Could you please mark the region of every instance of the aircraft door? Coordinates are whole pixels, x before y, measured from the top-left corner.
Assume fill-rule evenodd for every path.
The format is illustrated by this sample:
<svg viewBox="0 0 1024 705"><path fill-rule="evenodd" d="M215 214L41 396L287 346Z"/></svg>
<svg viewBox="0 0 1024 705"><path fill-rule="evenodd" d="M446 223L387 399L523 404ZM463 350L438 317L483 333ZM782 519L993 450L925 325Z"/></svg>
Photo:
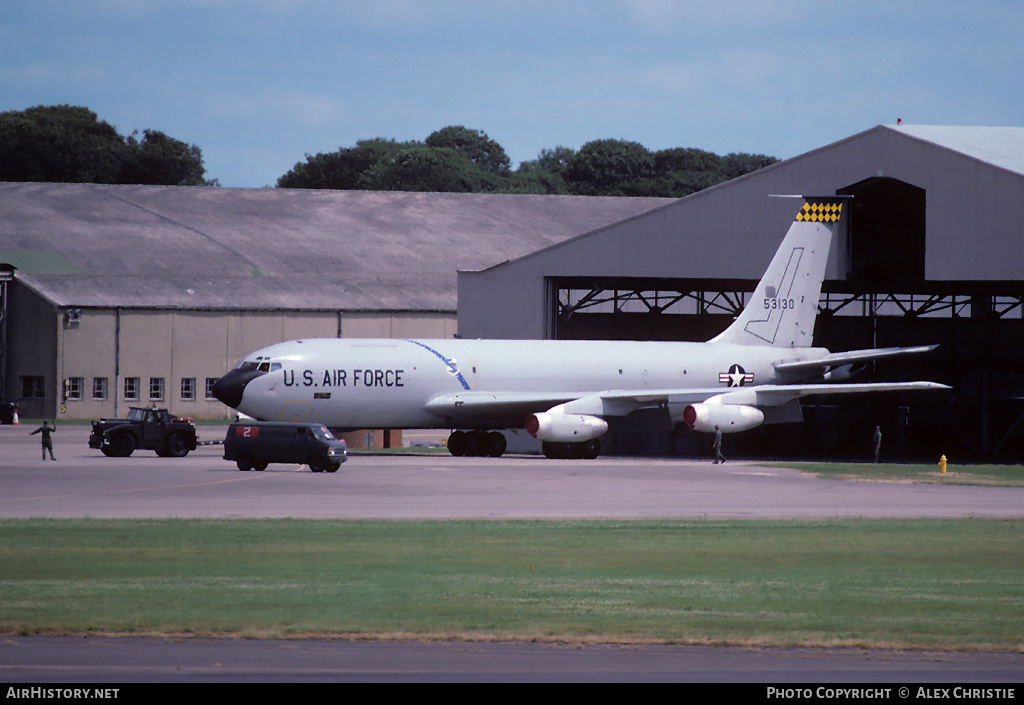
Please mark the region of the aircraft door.
<svg viewBox="0 0 1024 705"><path fill-rule="evenodd" d="M280 416L281 420L298 422L305 421L310 411L310 402L303 400L290 400L285 402Z"/></svg>

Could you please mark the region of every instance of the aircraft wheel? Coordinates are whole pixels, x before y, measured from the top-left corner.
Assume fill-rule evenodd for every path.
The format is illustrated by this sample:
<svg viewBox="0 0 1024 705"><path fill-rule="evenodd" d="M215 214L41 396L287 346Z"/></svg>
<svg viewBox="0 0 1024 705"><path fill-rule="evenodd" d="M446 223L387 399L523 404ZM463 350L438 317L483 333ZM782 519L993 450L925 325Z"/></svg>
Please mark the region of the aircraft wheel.
<svg viewBox="0 0 1024 705"><path fill-rule="evenodd" d="M571 457L571 444L562 442L545 442L541 444L543 453L548 459L566 459Z"/></svg>
<svg viewBox="0 0 1024 705"><path fill-rule="evenodd" d="M484 447L487 456L492 457L499 457L504 454L507 447L507 441L504 435L499 432L486 433Z"/></svg>
<svg viewBox="0 0 1024 705"><path fill-rule="evenodd" d="M466 435L463 431L454 431L449 437L447 445L450 453L454 456L460 457L465 455Z"/></svg>
<svg viewBox="0 0 1024 705"><path fill-rule="evenodd" d="M582 442L546 442L542 444L542 451L545 456L551 459L594 459L600 454L600 444L598 439L591 439L590 441Z"/></svg>
<svg viewBox="0 0 1024 705"><path fill-rule="evenodd" d="M474 457L481 455L482 441L480 432L470 432L465 434L464 453L465 456Z"/></svg>

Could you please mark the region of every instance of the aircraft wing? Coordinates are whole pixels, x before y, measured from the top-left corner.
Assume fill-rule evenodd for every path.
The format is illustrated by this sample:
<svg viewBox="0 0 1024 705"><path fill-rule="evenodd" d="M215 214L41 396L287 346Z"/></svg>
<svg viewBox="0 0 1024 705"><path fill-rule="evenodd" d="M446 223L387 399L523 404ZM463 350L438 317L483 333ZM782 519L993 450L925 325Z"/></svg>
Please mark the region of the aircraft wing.
<svg viewBox="0 0 1024 705"><path fill-rule="evenodd" d="M763 385L725 390L721 388L615 391L608 391L581 397L560 405L565 413L580 413L601 416L615 416L627 414L636 409L663 406L673 407L693 403L711 403L770 407L781 406L793 400L815 395L888 392L895 391L932 391L950 389L947 385L923 381L911 382L873 383L831 383Z"/></svg>
<svg viewBox="0 0 1024 705"><path fill-rule="evenodd" d="M721 393L717 396L722 404L743 404L760 407L779 406L795 399L816 395L889 392L896 391L934 391L951 389L948 385L924 381L913 382L871 383L837 383L762 385Z"/></svg>
<svg viewBox="0 0 1024 705"><path fill-rule="evenodd" d="M538 411L544 411L560 404L576 399L581 396L579 392L480 392L469 391L435 396L425 404L425 410L437 416L450 419L455 426L460 423L479 424L485 425L499 423L501 419L511 419L508 423L512 426L520 425L521 420Z"/></svg>
<svg viewBox="0 0 1024 705"><path fill-rule="evenodd" d="M585 414L603 417L624 416L638 409L664 407L669 403L700 401L722 392L721 389L700 388L696 389L651 390L611 390L596 392L567 391L563 392L497 392L469 391L436 396L426 403L425 408L430 413L450 420L455 425L480 426L505 424L509 427L521 426L531 414L558 409L558 413Z"/></svg>
<svg viewBox="0 0 1024 705"><path fill-rule="evenodd" d="M588 415L603 418L624 416L641 409L666 409L676 423L682 420L682 410L686 405L706 402L757 407L777 407L807 396L827 394L867 393L893 391L929 391L949 389L946 385L929 382L894 382L849 384L831 383L763 385L725 390L721 388L690 388L647 390L608 390L597 392L464 392L440 395L427 402L424 409L438 416L449 419L453 425L481 426L506 424L511 427L519 425L529 415L541 412Z"/></svg>

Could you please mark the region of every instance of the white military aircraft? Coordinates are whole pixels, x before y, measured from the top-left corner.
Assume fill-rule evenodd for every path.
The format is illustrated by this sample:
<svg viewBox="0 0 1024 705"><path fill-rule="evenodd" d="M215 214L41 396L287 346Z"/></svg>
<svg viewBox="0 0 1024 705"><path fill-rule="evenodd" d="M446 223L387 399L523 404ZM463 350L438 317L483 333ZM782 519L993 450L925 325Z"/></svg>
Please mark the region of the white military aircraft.
<svg viewBox="0 0 1024 705"><path fill-rule="evenodd" d="M596 457L600 451L599 439L616 420L641 417L647 428L671 428L682 422L699 432L738 432L766 423L802 421L799 399L808 395L949 389L944 385L928 382L844 384L853 366L884 357L927 352L936 346L876 349L837 353L810 346L829 249L844 203L838 198L807 198L746 307L728 328L708 342L506 340L300 339L273 345L252 353L213 385L219 401L260 420L314 421L336 429L383 428L387 429L454 428L447 445L454 455L502 455L506 439L497 429L524 428L541 442L548 457Z"/></svg>

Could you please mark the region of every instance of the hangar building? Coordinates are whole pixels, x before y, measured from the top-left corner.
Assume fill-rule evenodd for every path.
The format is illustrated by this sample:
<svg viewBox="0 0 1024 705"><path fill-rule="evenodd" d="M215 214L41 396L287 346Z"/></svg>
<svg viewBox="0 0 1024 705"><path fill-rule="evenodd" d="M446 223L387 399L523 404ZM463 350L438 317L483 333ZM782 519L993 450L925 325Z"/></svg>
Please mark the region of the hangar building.
<svg viewBox="0 0 1024 705"><path fill-rule="evenodd" d="M210 385L248 353L272 343L300 337L453 337L456 333L456 270L489 267L664 203L669 199L358 192L33 183L1 183L0 188L0 401L16 402L23 418L94 418L123 416L131 405L157 404L194 419L224 419L234 412L212 397Z"/></svg>
<svg viewBox="0 0 1024 705"><path fill-rule="evenodd" d="M802 202L781 196L845 195L852 198L832 250L820 302L814 344L837 350L939 343L938 351L866 370L866 379L924 379L953 385L951 394L889 394L878 397L817 398L805 405L805 423L765 427L730 437L731 451L785 455L866 457L874 425L883 426L886 457L1024 459L1024 128L898 126L881 126L483 271L460 271L458 321L461 337L502 338L707 340L725 327L749 297ZM610 437L610 451L707 452L707 441L686 429L663 433L621 432Z"/></svg>

